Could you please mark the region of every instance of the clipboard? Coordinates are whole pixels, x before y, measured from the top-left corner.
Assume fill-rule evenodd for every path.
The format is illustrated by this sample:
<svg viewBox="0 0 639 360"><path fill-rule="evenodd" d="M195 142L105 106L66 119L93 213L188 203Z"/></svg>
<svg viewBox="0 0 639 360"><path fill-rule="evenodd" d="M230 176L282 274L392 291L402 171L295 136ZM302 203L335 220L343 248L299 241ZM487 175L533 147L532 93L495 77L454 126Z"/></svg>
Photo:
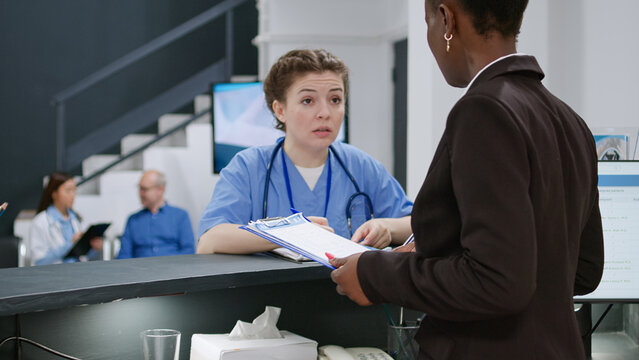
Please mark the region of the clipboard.
<svg viewBox="0 0 639 360"><path fill-rule="evenodd" d="M263 252L264 255L279 259L296 263L312 262L313 260L292 251L283 247L279 247L272 250Z"/></svg>
<svg viewBox="0 0 639 360"><path fill-rule="evenodd" d="M239 228L250 232L276 244L317 262L331 269L335 269L330 263L325 254L327 252L337 257L344 257L370 250L372 249L354 242L338 235L310 222L302 213L297 213L287 217L269 218L248 222L250 223Z"/></svg>
<svg viewBox="0 0 639 360"><path fill-rule="evenodd" d="M98 224L94 224L89 227L82 236L67 253L64 257L65 259L73 257L79 257L86 254L91 248L90 240L96 237L102 237L105 231L110 225L110 223L100 223Z"/></svg>

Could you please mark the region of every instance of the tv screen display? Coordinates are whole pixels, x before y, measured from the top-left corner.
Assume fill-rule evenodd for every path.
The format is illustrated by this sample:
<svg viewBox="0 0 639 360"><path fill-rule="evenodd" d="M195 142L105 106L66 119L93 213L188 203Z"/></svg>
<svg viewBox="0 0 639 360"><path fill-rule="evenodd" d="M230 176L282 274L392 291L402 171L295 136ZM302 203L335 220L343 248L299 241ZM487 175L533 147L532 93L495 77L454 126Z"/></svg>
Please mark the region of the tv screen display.
<svg viewBox="0 0 639 360"><path fill-rule="evenodd" d="M212 85L212 116L213 138L213 168L215 173L219 173L230 161L236 153L249 147L274 144L278 138L285 136L282 131L275 129L276 120L266 104L261 81L250 83L217 83ZM347 127L345 118L337 138L340 141L347 141L346 131Z"/></svg>
<svg viewBox="0 0 639 360"><path fill-rule="evenodd" d="M604 270L601 282L596 290L588 295L575 297L575 302L636 302L639 298L639 161L599 161L599 202L601 213L604 238L604 249L605 257Z"/></svg>

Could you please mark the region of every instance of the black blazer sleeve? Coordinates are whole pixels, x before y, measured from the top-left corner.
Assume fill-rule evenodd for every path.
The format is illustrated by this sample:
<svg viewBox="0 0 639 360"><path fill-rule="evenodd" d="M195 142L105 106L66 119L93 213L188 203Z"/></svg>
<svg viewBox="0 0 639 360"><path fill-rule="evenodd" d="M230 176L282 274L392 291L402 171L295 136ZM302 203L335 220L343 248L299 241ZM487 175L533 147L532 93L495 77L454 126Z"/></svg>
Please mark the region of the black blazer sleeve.
<svg viewBox="0 0 639 360"><path fill-rule="evenodd" d="M604 253L603 234L600 210L598 202L599 197L597 192L595 195L595 202L590 216L582 234L580 243L579 254L574 290L574 295L582 295L590 293L596 289L600 281L603 272L604 258Z"/></svg>

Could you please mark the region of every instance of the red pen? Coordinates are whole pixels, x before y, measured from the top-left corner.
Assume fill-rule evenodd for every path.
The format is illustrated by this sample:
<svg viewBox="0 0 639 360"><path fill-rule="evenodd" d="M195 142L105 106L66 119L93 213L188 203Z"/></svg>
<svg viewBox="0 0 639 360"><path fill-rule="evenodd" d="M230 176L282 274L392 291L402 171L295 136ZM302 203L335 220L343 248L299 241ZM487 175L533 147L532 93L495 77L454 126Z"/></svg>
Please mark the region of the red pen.
<svg viewBox="0 0 639 360"><path fill-rule="evenodd" d="M327 252L325 252L326 257L330 260L333 260L331 259L335 258L335 256Z"/></svg>

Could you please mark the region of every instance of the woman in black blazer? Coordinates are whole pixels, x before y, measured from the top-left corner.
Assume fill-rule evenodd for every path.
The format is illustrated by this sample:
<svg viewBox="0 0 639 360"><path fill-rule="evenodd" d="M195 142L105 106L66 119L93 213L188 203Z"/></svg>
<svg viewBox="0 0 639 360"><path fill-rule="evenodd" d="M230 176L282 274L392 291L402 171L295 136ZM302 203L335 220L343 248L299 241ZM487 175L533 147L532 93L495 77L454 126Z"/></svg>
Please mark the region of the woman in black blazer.
<svg viewBox="0 0 639 360"><path fill-rule="evenodd" d="M427 316L416 337L420 347L420 359L584 359L585 355L573 309L573 295L592 292L599 283L603 269L603 239L598 202L596 152L593 137L583 120L568 106L549 92L540 82L544 75L534 57L516 53L516 41L527 0L425 0L429 45L446 80L452 86L469 88L449 113L445 130L413 209L411 226L415 236L415 252L370 252L332 261L338 269L331 274L338 291L362 305L387 302L425 312Z"/></svg>

